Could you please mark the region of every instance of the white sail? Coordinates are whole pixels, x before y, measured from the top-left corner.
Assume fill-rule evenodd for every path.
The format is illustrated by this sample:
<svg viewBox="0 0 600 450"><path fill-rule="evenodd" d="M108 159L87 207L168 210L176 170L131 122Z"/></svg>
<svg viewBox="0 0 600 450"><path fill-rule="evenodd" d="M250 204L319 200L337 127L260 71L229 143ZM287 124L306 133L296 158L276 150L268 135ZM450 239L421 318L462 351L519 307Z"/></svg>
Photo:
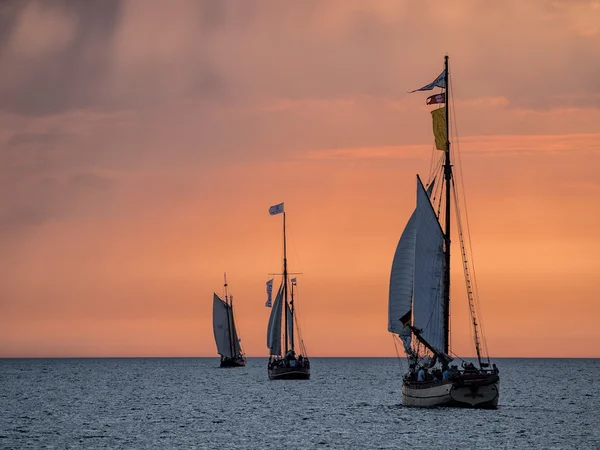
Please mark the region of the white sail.
<svg viewBox="0 0 600 450"><path fill-rule="evenodd" d="M283 285L281 285L276 296L275 302L274 302L269 319L267 331L267 346L269 349L271 355L281 355L281 332L282 310L282 301Z"/></svg>
<svg viewBox="0 0 600 450"><path fill-rule="evenodd" d="M412 305L415 256L416 216L416 212L413 212L401 236L397 246L392 265L390 280L388 307L388 331L399 334L403 331L408 329L403 326L401 319L410 319Z"/></svg>
<svg viewBox="0 0 600 450"><path fill-rule="evenodd" d="M222 356L229 358L233 358L230 342L229 315L229 306L214 293L213 302L213 329L218 352Z"/></svg>
<svg viewBox="0 0 600 450"><path fill-rule="evenodd" d="M413 306L414 326L421 331L422 337L431 345L440 351L444 351L444 326L443 281L444 255L443 248L444 236L432 206L428 194L417 176L417 193L416 224L414 280L413 293Z"/></svg>
<svg viewBox="0 0 600 450"><path fill-rule="evenodd" d="M286 307L287 313L288 336L289 342L291 347L293 347L294 339L294 330L293 317L289 303Z"/></svg>
<svg viewBox="0 0 600 450"><path fill-rule="evenodd" d="M415 263L415 244L417 223L415 210L406 225L398 243L393 259L390 280L388 307L388 331L404 336L410 336L411 330L403 325L411 322ZM430 196L435 182L434 178L427 189L428 196Z"/></svg>

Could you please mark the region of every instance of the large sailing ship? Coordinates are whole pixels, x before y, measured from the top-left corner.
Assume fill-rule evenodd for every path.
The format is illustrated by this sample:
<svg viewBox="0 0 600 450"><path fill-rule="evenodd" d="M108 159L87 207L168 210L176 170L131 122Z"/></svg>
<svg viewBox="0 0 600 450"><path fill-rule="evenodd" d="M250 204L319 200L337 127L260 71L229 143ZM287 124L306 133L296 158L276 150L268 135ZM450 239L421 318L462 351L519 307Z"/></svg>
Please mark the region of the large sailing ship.
<svg viewBox="0 0 600 450"><path fill-rule="evenodd" d="M389 295L388 329L400 343L408 360L409 369L403 378L402 399L404 405L421 407L436 406L459 406L496 409L499 397L499 372L495 364L491 366L481 325L477 317L478 303L472 261L468 229L464 229L461 220L466 211L459 208L464 202L457 191L452 161L460 161L458 150L451 147L449 128L449 108L450 94L448 56L446 56L443 71L433 82L415 91L429 91L438 86L442 91L427 98L426 104L439 106L432 111L435 146L431 172L426 186L417 175L416 206L400 238L392 264ZM463 360L460 368L454 363L459 357L450 350L450 280L451 216L454 205L458 238L464 271L477 365Z"/></svg>
<svg viewBox="0 0 600 450"><path fill-rule="evenodd" d="M226 273L224 276L224 301L214 292L213 299L213 329L218 352L221 356L220 367L241 367L246 365L246 360L238 336L235 324L233 309L233 296L228 293L228 287Z"/></svg>
<svg viewBox="0 0 600 450"><path fill-rule="evenodd" d="M271 306L271 294L273 279L266 283L268 296L267 305L272 308L267 327L267 346L269 350L268 375L270 379L310 379L310 364L302 338L294 306L294 295L296 284L296 278L288 279L289 275L287 264L286 214L284 210L284 203L280 203L269 208L269 215L283 214L283 267L282 280L274 301ZM282 328L282 316L284 324ZM295 350L299 350L298 355Z"/></svg>

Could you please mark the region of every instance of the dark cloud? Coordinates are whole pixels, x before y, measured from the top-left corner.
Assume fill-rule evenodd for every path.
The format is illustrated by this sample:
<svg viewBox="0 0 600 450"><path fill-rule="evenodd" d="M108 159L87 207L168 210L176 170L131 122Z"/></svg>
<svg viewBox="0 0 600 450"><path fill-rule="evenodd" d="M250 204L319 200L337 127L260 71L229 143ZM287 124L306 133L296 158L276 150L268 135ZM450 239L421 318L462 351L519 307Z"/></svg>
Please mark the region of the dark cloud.
<svg viewBox="0 0 600 450"><path fill-rule="evenodd" d="M10 71L4 71L4 75L0 74L0 106L1 110L27 115L40 115L54 113L74 108L93 107L101 97L103 80L107 77L109 65L109 47L118 15L120 2L115 0L80 2L72 0L49 2L23 2L19 8L14 7L7 13L2 14L7 32L2 38L0 52L3 67L10 67ZM47 39L51 40L54 36L43 36L45 28L37 29L47 16L48 22L62 17L73 27L72 35L55 47L49 47L45 51L25 52L12 40L18 35L30 34L31 38L38 33L37 39L42 40ZM57 24L56 31L60 31L61 24Z"/></svg>
<svg viewBox="0 0 600 450"><path fill-rule="evenodd" d="M570 92L599 92L596 81L600 72L598 40L587 37L595 22L581 19L582 14L600 14L582 3L541 2L534 5L511 2L493 5L471 2L452 3L451 14L441 14L433 3L380 2L368 6L357 2L249 2L209 1L170 3L65 0L53 2L30 2L23 6L13 4L0 16L6 31L0 38L0 61L12 74L0 74L0 109L27 115L45 115L77 108L116 109L159 107L163 102L179 98L214 99L236 105L258 98L345 98L365 95L391 98L402 96L414 83L440 68L443 53L450 52L455 73L460 74L461 96L506 96L512 105L539 108L562 107ZM27 24L35 32L33 9L50 21L62 18L73 26L72 36L55 47L33 54L21 54L13 38Z"/></svg>

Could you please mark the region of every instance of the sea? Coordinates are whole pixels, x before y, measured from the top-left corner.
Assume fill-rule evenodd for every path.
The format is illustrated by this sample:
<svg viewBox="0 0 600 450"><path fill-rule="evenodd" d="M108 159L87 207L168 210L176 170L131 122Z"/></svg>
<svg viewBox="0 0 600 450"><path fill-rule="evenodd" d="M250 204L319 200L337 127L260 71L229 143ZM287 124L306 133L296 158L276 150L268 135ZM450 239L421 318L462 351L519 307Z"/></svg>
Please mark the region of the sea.
<svg viewBox="0 0 600 450"><path fill-rule="evenodd" d="M406 367L404 360L395 358L311 358L311 379L269 381L267 375L267 359L250 357L245 368L219 369L219 358L86 358L82 359L0 359L0 449L417 449L600 449L600 359L496 359L501 379L500 400L498 410L482 410L447 408L407 408L401 404L401 379Z"/></svg>

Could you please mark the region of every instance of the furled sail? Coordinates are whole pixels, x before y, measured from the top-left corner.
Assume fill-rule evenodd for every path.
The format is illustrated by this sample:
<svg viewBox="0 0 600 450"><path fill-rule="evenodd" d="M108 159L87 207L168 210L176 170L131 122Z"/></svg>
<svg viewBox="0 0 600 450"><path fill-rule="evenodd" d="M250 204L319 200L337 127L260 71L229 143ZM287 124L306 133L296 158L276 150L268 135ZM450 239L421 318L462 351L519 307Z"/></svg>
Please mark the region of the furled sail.
<svg viewBox="0 0 600 450"><path fill-rule="evenodd" d="M294 332L293 315L291 311L291 309L289 303L286 307L287 313L288 336L289 342L291 347L293 348L294 346Z"/></svg>
<svg viewBox="0 0 600 450"><path fill-rule="evenodd" d="M444 327L443 282L444 254L443 249L444 235L434 211L427 193L419 177L417 177L417 207L415 211L416 218L415 257L413 296L413 308L414 326L421 331L421 336L432 346L440 351L444 350Z"/></svg>
<svg viewBox="0 0 600 450"><path fill-rule="evenodd" d="M279 289L274 302L269 319L267 331L267 346L269 349L271 355L281 355L281 332L282 310L282 305L283 283Z"/></svg>
<svg viewBox="0 0 600 450"><path fill-rule="evenodd" d="M391 270L389 294L388 309L388 331L399 334L406 329L404 325L410 321L412 305L415 252L416 220L416 212L413 212L400 238L394 257Z"/></svg>
<svg viewBox="0 0 600 450"><path fill-rule="evenodd" d="M218 352L221 355L228 358L231 358L235 355L232 355L230 341L229 316L229 306L214 293L213 302L213 329Z"/></svg>

